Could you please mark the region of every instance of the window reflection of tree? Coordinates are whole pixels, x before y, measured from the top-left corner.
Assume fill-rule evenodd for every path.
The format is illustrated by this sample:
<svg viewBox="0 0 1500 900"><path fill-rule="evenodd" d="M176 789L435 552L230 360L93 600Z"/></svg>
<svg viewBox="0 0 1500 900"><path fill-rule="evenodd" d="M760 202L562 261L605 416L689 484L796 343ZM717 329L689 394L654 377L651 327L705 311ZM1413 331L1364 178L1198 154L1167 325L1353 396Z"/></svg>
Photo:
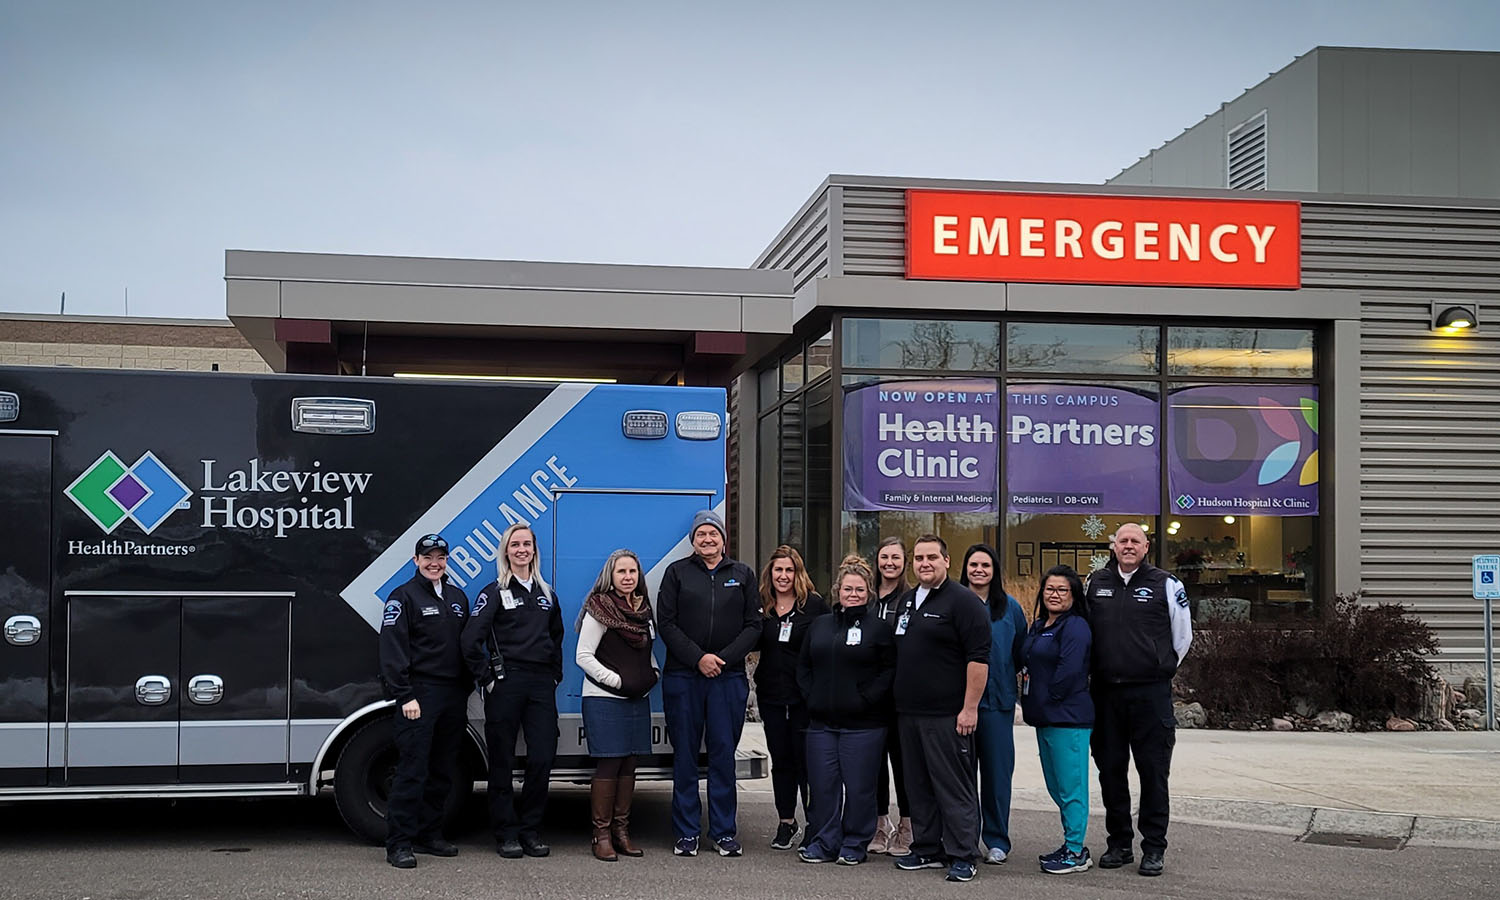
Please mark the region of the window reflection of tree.
<svg viewBox="0 0 1500 900"><path fill-rule="evenodd" d="M995 341L981 342L976 340L959 338L953 323L940 321L913 323L908 339L892 339L889 343L899 349L902 368L946 370L959 369L995 370L999 368L999 351Z"/></svg>

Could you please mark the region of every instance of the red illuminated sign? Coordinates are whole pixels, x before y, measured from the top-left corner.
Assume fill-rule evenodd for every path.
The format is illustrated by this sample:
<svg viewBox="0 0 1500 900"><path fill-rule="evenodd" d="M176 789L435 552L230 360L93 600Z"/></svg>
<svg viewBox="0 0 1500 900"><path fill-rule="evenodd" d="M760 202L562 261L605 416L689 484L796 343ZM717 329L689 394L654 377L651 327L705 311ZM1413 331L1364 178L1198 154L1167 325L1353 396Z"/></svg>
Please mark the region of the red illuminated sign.
<svg viewBox="0 0 1500 900"><path fill-rule="evenodd" d="M906 277L914 279L1170 286L1294 288L1300 287L1300 204L1293 201L1169 198L993 192L908 191Z"/></svg>

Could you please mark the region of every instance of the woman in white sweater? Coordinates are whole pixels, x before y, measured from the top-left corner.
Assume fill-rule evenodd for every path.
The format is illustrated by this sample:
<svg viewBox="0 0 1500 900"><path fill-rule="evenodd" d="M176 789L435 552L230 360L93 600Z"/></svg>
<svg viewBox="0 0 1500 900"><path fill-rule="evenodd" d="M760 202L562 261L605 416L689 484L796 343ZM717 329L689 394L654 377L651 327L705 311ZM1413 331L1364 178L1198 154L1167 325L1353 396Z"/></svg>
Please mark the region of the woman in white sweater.
<svg viewBox="0 0 1500 900"><path fill-rule="evenodd" d="M638 556L623 548L611 553L582 609L576 627L578 638L576 661L583 673L582 713L589 750L597 765L591 784L591 810L593 829L593 855L601 861L616 861L619 854L638 858L644 852L630 841L628 826L634 784L635 756L651 753L651 715L648 694L659 678L653 651L653 616Z"/></svg>

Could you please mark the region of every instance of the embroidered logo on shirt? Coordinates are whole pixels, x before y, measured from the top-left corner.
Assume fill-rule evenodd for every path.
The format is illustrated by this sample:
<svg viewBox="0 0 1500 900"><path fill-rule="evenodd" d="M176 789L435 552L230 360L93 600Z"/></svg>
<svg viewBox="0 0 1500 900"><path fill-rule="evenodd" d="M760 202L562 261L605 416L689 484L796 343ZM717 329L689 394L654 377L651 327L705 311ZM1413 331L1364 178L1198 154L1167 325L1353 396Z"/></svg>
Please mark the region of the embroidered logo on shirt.
<svg viewBox="0 0 1500 900"><path fill-rule="evenodd" d="M552 599L544 592L537 598L536 603L539 608L543 610L548 610L552 608Z"/></svg>
<svg viewBox="0 0 1500 900"><path fill-rule="evenodd" d="M451 604L451 608L454 614L458 616L463 616L463 611L461 605L455 602Z"/></svg>
<svg viewBox="0 0 1500 900"><path fill-rule="evenodd" d="M382 622L383 626L387 626L394 625L399 619L402 613L402 604L397 600L391 600L385 605L384 609Z"/></svg>
<svg viewBox="0 0 1500 900"><path fill-rule="evenodd" d="M737 579L731 578L725 581L724 587L735 587L740 585Z"/></svg>
<svg viewBox="0 0 1500 900"><path fill-rule="evenodd" d="M1185 588L1178 588L1175 598L1179 606L1184 607L1189 607L1189 602Z"/></svg>
<svg viewBox="0 0 1500 900"><path fill-rule="evenodd" d="M1134 589L1134 598L1139 602L1146 602L1152 599L1153 593L1152 589L1148 587L1142 587Z"/></svg>

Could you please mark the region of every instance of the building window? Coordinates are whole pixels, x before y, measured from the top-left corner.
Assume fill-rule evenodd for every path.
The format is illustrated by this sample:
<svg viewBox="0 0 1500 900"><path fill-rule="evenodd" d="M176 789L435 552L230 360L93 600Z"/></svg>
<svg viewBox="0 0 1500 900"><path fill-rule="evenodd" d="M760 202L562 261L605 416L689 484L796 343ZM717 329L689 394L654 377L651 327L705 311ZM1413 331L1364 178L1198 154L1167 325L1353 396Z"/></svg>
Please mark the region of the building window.
<svg viewBox="0 0 1500 900"><path fill-rule="evenodd" d="M1155 326L1138 326L1048 323L1010 323L1006 333L1006 364L1010 371L1043 372L1063 372L1106 375L1127 374L1154 375L1159 372L1159 328Z"/></svg>
<svg viewBox="0 0 1500 900"><path fill-rule="evenodd" d="M856 318L847 318L843 320L842 349L843 365L850 368L907 369L938 371L997 371L999 367L999 324L995 322Z"/></svg>
<svg viewBox="0 0 1500 900"><path fill-rule="evenodd" d="M1284 329L1225 327L1168 327L1167 371L1169 375L1284 378L1308 379L1314 375L1314 335L1311 329Z"/></svg>
<svg viewBox="0 0 1500 900"><path fill-rule="evenodd" d="M1303 517L1215 515L1169 517L1166 527L1163 564L1187 585L1195 620L1281 621L1311 614L1317 594L1318 574L1315 549L1319 518Z"/></svg>

